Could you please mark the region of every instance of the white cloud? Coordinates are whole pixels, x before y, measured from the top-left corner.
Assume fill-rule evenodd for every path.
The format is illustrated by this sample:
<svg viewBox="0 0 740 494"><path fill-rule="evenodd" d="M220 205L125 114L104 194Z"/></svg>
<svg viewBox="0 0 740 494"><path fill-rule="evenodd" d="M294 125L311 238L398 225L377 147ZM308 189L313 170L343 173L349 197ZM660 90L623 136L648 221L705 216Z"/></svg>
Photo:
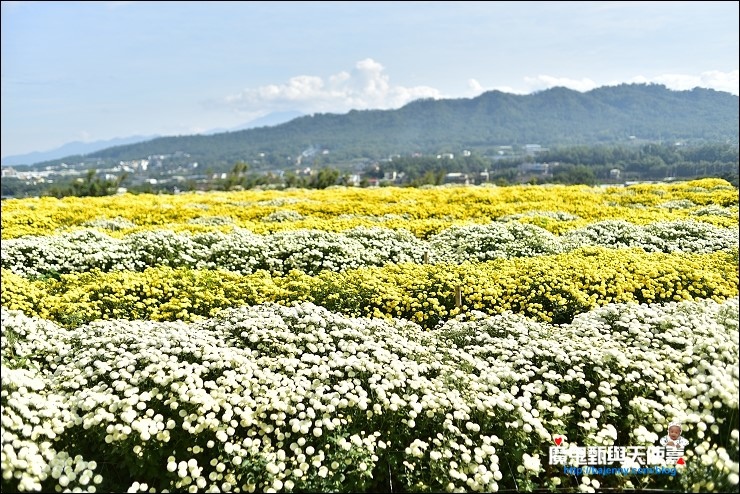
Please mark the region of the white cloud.
<svg viewBox="0 0 740 494"><path fill-rule="evenodd" d="M577 91L584 92L591 90L599 86L596 82L588 78L580 79L576 79L557 77L546 75L539 75L536 77L525 77L524 81L527 88L528 92L538 91L554 87L566 87Z"/></svg>
<svg viewBox="0 0 740 494"><path fill-rule="evenodd" d="M730 72L710 71L704 72L697 76L681 74L665 74L654 77L650 80L644 77L635 78L632 82L652 82L662 84L671 89L678 90L689 90L697 87L708 88L731 93L737 95L739 94L739 71L735 70Z"/></svg>
<svg viewBox="0 0 740 494"><path fill-rule="evenodd" d="M329 77L325 80L318 76L302 75L294 77L282 84L272 84L252 89L246 89L237 94L225 97L226 103L242 114L255 115L284 110L297 110L305 113L326 112L344 112L354 109L387 109L398 108L413 100L421 98L440 98L444 96L437 89L426 86L405 87L392 85L383 65L372 59L368 58L356 63L351 72L342 71Z"/></svg>
<svg viewBox="0 0 740 494"><path fill-rule="evenodd" d="M476 94L479 94L485 91L485 90L478 80L472 78L468 80L468 86L471 91Z"/></svg>

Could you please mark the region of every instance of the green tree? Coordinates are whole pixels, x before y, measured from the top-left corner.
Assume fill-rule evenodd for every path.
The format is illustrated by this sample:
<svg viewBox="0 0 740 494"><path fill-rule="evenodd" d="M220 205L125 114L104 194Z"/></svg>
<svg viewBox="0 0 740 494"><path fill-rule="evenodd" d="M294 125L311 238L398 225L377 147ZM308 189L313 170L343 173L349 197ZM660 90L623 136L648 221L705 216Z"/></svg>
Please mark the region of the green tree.
<svg viewBox="0 0 740 494"><path fill-rule="evenodd" d="M562 165L553 172L553 181L558 183L571 184L577 184L594 185L596 181L595 175L593 169L584 165Z"/></svg>
<svg viewBox="0 0 740 494"><path fill-rule="evenodd" d="M65 187L61 186L54 186L49 189L48 194L56 197L73 196L84 197L88 196L95 197L110 195L115 194L124 180L128 178L128 174L124 173L113 180L107 179L102 179L97 176L97 172L93 169L89 169L84 178L78 178Z"/></svg>
<svg viewBox="0 0 740 494"><path fill-rule="evenodd" d="M309 183L309 187L319 189L324 189L332 185L336 185L338 180L340 176L340 171L336 169L332 168L322 168L316 176L312 177Z"/></svg>
<svg viewBox="0 0 740 494"><path fill-rule="evenodd" d="M294 172L291 171L284 174L284 181L285 187L290 188L303 188L307 186L305 178L300 177Z"/></svg>
<svg viewBox="0 0 740 494"><path fill-rule="evenodd" d="M233 166L222 184L223 190L233 190L247 187L247 172L249 169L249 165L243 161L237 161Z"/></svg>

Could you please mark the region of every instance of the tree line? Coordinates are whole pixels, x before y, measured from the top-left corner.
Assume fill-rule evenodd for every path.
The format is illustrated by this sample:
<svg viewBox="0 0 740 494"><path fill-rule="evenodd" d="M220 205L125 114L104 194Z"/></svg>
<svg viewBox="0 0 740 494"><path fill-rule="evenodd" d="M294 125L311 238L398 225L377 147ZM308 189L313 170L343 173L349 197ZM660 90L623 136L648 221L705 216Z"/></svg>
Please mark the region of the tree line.
<svg viewBox="0 0 740 494"><path fill-rule="evenodd" d="M443 184L448 173L463 173L480 177L484 171L487 175L487 181L501 185L517 184L523 181L533 183L594 184L647 180L684 179L706 177L724 178L737 187L740 163L738 146L734 144L707 144L696 146L680 146L664 144L647 143L635 146L561 146L532 155L521 155L501 158L473 154L461 157L413 156L398 156L369 163L360 174L359 186L368 186L379 181L383 185L417 186ZM318 156L312 163L315 172L309 175L288 171L281 173L265 172L254 168L244 160L235 161L226 176L213 179L198 180L186 176L186 181L177 185L178 190L235 190L261 187L322 189L334 185L353 185L350 169L323 164ZM14 179L5 178L2 182L2 197L22 197L32 195L63 196L98 196L115 194L122 186L132 193L176 192L172 184L133 184L131 175L124 173L114 179L104 178L94 170L88 170L85 176L64 183L44 184L33 184ZM521 165L534 162L549 163L549 174L522 174ZM396 180L384 181L389 175L395 175ZM618 179L613 175L612 170L619 170Z"/></svg>

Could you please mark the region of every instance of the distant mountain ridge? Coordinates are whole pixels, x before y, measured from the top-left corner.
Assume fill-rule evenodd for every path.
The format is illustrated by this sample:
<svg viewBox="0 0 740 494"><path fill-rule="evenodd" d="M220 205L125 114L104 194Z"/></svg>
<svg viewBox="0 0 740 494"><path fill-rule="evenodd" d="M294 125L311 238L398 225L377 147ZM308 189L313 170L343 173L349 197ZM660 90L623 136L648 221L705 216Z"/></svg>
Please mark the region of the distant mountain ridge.
<svg viewBox="0 0 740 494"><path fill-rule="evenodd" d="M134 136L89 142L74 141L48 151L39 151L28 153L3 157L1 161L2 166L12 166L26 164L30 164L62 158L70 156L84 155L119 145L124 145L141 142L159 137L158 135L145 136L137 135Z"/></svg>
<svg viewBox="0 0 740 494"><path fill-rule="evenodd" d="M32 164L73 156L82 156L113 147L142 142L160 137L159 135L142 136L137 135L128 137L88 142L75 141L47 151L40 151L3 157L1 161L2 166L10 166ZM294 111L287 111L283 112L273 112L231 129L213 129L202 133L206 135L236 131L259 127L277 125L304 115L300 112Z"/></svg>
<svg viewBox="0 0 740 494"><path fill-rule="evenodd" d="M496 146L538 144L542 146L616 144L635 139L659 142L738 142L739 116L738 96L723 92L698 88L688 91L674 91L657 84L624 84L616 86L606 86L582 93L574 90L558 87L527 95L520 95L491 91L469 99L416 100L396 110L352 110L345 114L318 114L296 118L280 125L208 135L165 137L93 152L89 157L113 160L137 159L152 155L182 152L202 164L218 166L244 160L250 162L260 156L269 157L252 169L280 166L308 149L327 150L330 159L381 158L392 154L458 152L464 149L485 150Z"/></svg>

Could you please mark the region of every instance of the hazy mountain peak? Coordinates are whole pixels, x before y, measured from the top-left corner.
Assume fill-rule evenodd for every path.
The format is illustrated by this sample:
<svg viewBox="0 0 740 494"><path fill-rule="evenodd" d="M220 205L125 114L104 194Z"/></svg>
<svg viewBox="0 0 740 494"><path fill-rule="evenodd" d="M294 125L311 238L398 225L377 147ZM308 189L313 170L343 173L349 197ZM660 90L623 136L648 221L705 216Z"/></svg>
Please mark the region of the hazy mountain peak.
<svg viewBox="0 0 740 494"><path fill-rule="evenodd" d="M145 136L138 135L134 136L89 142L74 141L48 151L38 151L22 154L2 157L1 162L2 166L27 165L71 156L84 155L112 147L142 142L160 137L156 135Z"/></svg>

